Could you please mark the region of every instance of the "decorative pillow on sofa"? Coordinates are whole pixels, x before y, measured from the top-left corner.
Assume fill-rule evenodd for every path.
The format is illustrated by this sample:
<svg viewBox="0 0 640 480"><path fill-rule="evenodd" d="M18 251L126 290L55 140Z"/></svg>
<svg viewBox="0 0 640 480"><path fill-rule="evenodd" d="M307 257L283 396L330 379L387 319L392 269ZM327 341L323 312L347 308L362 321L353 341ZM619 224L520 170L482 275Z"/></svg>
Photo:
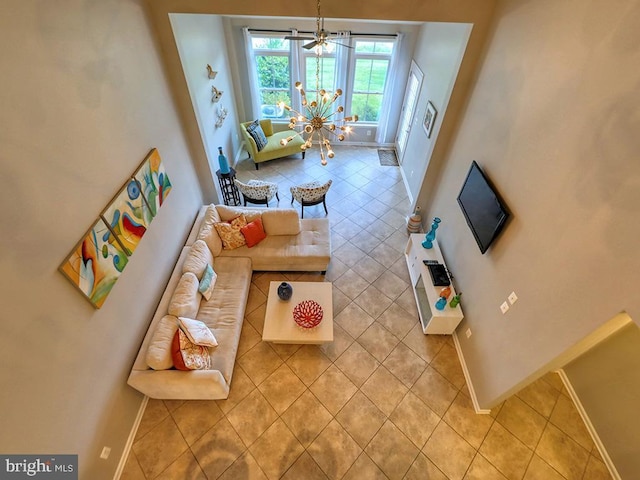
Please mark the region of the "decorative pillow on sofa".
<svg viewBox="0 0 640 480"><path fill-rule="evenodd" d="M191 247L183 264L182 271L183 273L188 272L194 273L199 280L202 280L204 274L207 266L213 264L213 257L209 248L204 240L196 240Z"/></svg>
<svg viewBox="0 0 640 480"><path fill-rule="evenodd" d="M209 249L213 256L217 256L221 253L223 245L221 240L214 226L215 223L222 221L215 205L210 205L207 209L198 233L197 238L205 241L209 248Z"/></svg>
<svg viewBox="0 0 640 480"><path fill-rule="evenodd" d="M146 362L148 366L154 370L165 370L170 369L174 366L172 357L171 348L172 342L178 327L178 318L171 315L165 315L157 324L147 350Z"/></svg>
<svg viewBox="0 0 640 480"><path fill-rule="evenodd" d="M241 227L241 232L244 237L246 241L247 246L250 248L256 245L266 238L266 234L263 227L261 219L258 218L251 222L250 222L245 226Z"/></svg>
<svg viewBox="0 0 640 480"><path fill-rule="evenodd" d="M217 277L217 275L213 268L210 264L207 264L201 280L198 289L206 301L210 300L215 284Z"/></svg>
<svg viewBox="0 0 640 480"><path fill-rule="evenodd" d="M183 317L194 318L197 314L202 296L198 290L199 285L199 281L195 274L191 272L186 272L181 277L175 289L168 308L168 313L176 317L185 316Z"/></svg>
<svg viewBox="0 0 640 480"><path fill-rule="evenodd" d="M178 328L174 336L171 347L173 362L176 369L181 370L192 370L209 369L211 362L208 347L200 346L193 344L182 330Z"/></svg>
<svg viewBox="0 0 640 480"><path fill-rule="evenodd" d="M241 228L245 226L247 222L244 215L242 214L228 223L226 222L219 222L214 224L214 226L222 240L223 248L229 250L238 248L246 244L246 241L241 232Z"/></svg>
<svg viewBox="0 0 640 480"><path fill-rule="evenodd" d="M184 317L179 317L178 321L181 328L193 344L201 346L218 346L218 343L215 337L207 325L201 321Z"/></svg>
<svg viewBox="0 0 640 480"><path fill-rule="evenodd" d="M265 134L260 124L259 120L256 120L246 127L247 132L249 133L254 140L256 144L257 150L260 151L264 149L268 142Z"/></svg>

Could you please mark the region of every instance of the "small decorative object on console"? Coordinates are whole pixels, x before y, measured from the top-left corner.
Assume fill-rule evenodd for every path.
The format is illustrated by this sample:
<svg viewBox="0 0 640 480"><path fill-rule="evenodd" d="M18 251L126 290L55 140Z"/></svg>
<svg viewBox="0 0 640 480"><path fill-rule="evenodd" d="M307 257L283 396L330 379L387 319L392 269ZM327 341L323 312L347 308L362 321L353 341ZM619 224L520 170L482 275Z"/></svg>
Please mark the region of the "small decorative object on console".
<svg viewBox="0 0 640 480"><path fill-rule="evenodd" d="M441 290L440 293L440 297L444 297L447 300L451 293L451 289L450 286L447 286Z"/></svg>
<svg viewBox="0 0 640 480"><path fill-rule="evenodd" d="M222 147L218 147L219 151L219 155L218 160L221 174L228 174L230 173L230 169L228 161L225 155L223 154Z"/></svg>
<svg viewBox="0 0 640 480"><path fill-rule="evenodd" d="M286 301L290 300L291 297L293 293L293 289L291 285L290 284L286 282L282 282L278 287L277 292L278 296L281 300Z"/></svg>
<svg viewBox="0 0 640 480"><path fill-rule="evenodd" d="M323 317L323 311L321 306L316 302L312 300L305 300L294 307L293 314L294 320L300 327L307 328L312 328L320 324Z"/></svg>
<svg viewBox="0 0 640 480"><path fill-rule="evenodd" d="M455 308L460 302L460 298L462 294L461 292L459 293L453 297L449 304L451 308Z"/></svg>
<svg viewBox="0 0 640 480"><path fill-rule="evenodd" d="M425 239L422 243L422 246L427 249L431 249L433 246L433 241L436 236L436 231L441 221L440 217L434 217L433 222L429 231L426 235Z"/></svg>
<svg viewBox="0 0 640 480"><path fill-rule="evenodd" d="M419 206L416 206L414 213L408 218L407 225L407 229L408 233L417 233L420 231L421 223L421 210Z"/></svg>
<svg viewBox="0 0 640 480"><path fill-rule="evenodd" d="M446 298L441 296L442 297L439 297L435 304L436 309L440 310L444 310L447 304L447 300Z"/></svg>

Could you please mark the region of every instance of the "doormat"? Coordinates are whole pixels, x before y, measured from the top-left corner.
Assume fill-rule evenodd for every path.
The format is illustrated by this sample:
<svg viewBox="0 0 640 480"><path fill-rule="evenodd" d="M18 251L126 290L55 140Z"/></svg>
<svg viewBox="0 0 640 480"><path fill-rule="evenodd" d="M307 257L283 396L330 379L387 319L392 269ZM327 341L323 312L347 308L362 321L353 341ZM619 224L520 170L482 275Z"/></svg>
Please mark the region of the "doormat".
<svg viewBox="0 0 640 480"><path fill-rule="evenodd" d="M395 151L396 150L390 150L378 149L378 153L380 165L385 166L399 166Z"/></svg>

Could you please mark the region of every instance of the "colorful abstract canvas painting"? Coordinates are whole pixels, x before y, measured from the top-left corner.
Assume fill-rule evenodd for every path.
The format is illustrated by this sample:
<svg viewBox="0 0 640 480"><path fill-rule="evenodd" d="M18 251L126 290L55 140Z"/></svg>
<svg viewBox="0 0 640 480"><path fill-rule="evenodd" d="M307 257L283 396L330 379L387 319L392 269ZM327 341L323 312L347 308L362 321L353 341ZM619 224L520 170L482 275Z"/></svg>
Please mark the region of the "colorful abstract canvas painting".
<svg viewBox="0 0 640 480"><path fill-rule="evenodd" d="M151 216L154 217L164 202L172 186L165 169L158 151L154 148L150 152L138 170L132 177L139 182L144 196L149 206Z"/></svg>
<svg viewBox="0 0 640 480"><path fill-rule="evenodd" d="M100 308L110 292L119 276L127 265L128 259L121 246L116 240L102 219L99 219L60 266L61 272L79 289L95 308Z"/></svg>
<svg viewBox="0 0 640 480"><path fill-rule="evenodd" d="M127 255L132 255L141 239L147 230L151 216L147 203L143 197L139 183L134 179L130 179L103 213L102 217L124 248Z"/></svg>

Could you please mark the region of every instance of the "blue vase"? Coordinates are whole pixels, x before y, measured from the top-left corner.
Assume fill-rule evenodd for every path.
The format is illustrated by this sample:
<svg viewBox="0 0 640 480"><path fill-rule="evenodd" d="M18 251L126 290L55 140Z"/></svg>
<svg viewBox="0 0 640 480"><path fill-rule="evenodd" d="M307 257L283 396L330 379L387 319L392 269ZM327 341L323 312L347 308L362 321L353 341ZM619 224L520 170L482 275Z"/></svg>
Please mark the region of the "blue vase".
<svg viewBox="0 0 640 480"><path fill-rule="evenodd" d="M278 287L277 291L278 297L282 300L287 301L291 298L293 291L292 286L286 282L282 282Z"/></svg>
<svg viewBox="0 0 640 480"><path fill-rule="evenodd" d="M425 237L425 241L422 242L422 246L426 249L431 249L433 246L433 242L436 236L436 231L441 221L440 217L434 217L433 222L429 231Z"/></svg>
<svg viewBox="0 0 640 480"><path fill-rule="evenodd" d="M444 310L447 304L447 299L444 297L439 297L439 298L435 304L436 309L440 310Z"/></svg>
<svg viewBox="0 0 640 480"><path fill-rule="evenodd" d="M222 147L218 147L219 149L219 155L218 160L220 168L220 173L223 174L228 174L230 173L230 169L229 164L226 157L223 153L222 151Z"/></svg>

